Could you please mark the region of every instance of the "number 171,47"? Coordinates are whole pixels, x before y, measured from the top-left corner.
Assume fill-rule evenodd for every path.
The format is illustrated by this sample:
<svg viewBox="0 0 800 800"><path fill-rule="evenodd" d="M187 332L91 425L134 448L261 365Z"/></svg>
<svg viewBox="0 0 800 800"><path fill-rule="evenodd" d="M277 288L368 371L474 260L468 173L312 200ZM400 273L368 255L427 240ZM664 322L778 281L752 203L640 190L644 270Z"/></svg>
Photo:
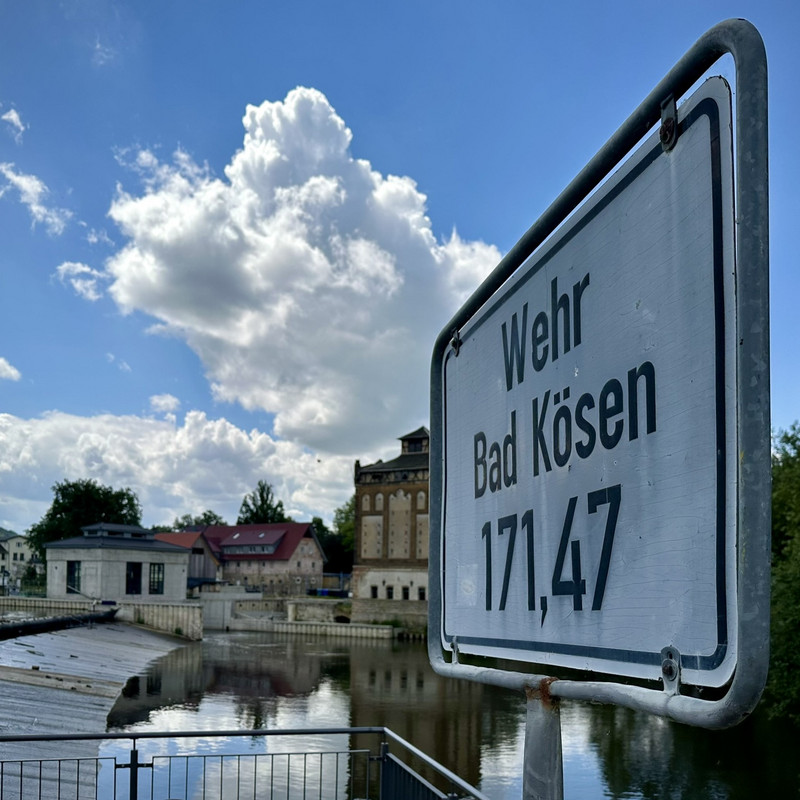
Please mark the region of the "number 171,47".
<svg viewBox="0 0 800 800"><path fill-rule="evenodd" d="M582 572L580 539L570 540L579 496L569 498L551 578L551 596L572 596L574 610L583 610L583 597L586 593L586 581ZM525 534L527 561L527 610L536 610L535 558L534 543L536 539L533 508L522 513L521 521L517 514L500 517L497 521L497 537L507 536L506 559L498 608L501 612L506 609L517 531L520 526ZM590 492L586 495L588 514L595 514L602 506L608 506L604 535L595 581L591 610L600 610L603 602L621 501L621 484ZM492 563L492 522L488 521L482 526L481 535L485 542L485 588L486 610L492 610L493 598ZM569 577L563 577L568 549L571 565ZM547 605L547 594L540 598L541 610L546 613Z"/></svg>

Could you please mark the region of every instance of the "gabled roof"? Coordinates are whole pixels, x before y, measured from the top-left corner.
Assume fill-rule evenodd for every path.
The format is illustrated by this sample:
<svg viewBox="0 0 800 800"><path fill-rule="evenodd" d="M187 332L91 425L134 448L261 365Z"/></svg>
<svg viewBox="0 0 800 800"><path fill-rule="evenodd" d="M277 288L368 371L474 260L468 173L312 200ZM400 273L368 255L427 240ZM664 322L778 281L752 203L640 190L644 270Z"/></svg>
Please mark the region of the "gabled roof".
<svg viewBox="0 0 800 800"><path fill-rule="evenodd" d="M313 538L322 553L322 549L318 542L312 525L308 523L283 522L279 523L239 525L229 526L215 525L204 528L203 533L215 554L228 560L256 560L287 561L292 558L300 542L304 537ZM278 543L274 553L225 553L224 550L232 546L265 544Z"/></svg>

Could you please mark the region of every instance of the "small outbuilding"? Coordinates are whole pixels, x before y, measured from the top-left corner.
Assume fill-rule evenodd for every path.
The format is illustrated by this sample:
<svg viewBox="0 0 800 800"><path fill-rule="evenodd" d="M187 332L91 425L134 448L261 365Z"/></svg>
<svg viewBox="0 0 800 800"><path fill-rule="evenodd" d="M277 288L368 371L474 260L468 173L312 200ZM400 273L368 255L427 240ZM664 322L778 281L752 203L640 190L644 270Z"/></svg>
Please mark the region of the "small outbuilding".
<svg viewBox="0 0 800 800"><path fill-rule="evenodd" d="M77 595L86 598L119 602L149 599L154 601L171 602L186 600L187 578L190 552L186 548L156 539L152 531L135 526L106 523L98 523L81 529L84 535L47 544L47 598L68 599Z"/></svg>

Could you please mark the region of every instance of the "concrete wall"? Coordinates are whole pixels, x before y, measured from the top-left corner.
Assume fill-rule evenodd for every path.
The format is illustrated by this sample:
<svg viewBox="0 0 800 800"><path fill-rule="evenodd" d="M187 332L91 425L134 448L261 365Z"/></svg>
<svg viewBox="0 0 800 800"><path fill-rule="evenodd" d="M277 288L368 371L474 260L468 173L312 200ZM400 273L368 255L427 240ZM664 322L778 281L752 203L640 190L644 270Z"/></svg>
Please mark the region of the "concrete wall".
<svg viewBox="0 0 800 800"><path fill-rule="evenodd" d="M233 606L234 614L260 614L285 615L287 610L287 598L262 598L258 599L235 600ZM248 595L249 598L254 595Z"/></svg>
<svg viewBox="0 0 800 800"><path fill-rule="evenodd" d="M338 617L343 617L349 620L351 616L351 604L349 600L318 598L314 599L287 600L287 621L303 621L335 623Z"/></svg>
<svg viewBox="0 0 800 800"><path fill-rule="evenodd" d="M413 632L421 632L427 626L428 618L428 609L427 602L421 601L371 600L353 598L351 619L355 623L384 623L398 621L405 628Z"/></svg>
<svg viewBox="0 0 800 800"><path fill-rule="evenodd" d="M394 601L403 601L403 589L408 590L408 601L420 601L420 589L424 596L423 602L427 601L428 573L427 568L385 567L358 565L353 567L352 584L353 598L366 599L372 599L373 589L377 592L377 599L389 599L388 595L392 593Z"/></svg>
<svg viewBox="0 0 800 800"><path fill-rule="evenodd" d="M235 613L235 606L239 603L246 603L257 604L261 602L261 595L246 592L243 586L216 586L208 587L209 591L202 591L198 597L203 608L203 624L207 630L227 630Z"/></svg>
<svg viewBox="0 0 800 800"><path fill-rule="evenodd" d="M84 548L49 550L47 564L47 586L48 598L59 599L71 599L72 593L67 593L67 561L80 562L80 595L101 600L137 602L146 597L152 597L158 602L176 602L186 598L188 562L188 552L178 552L148 551L139 549L107 548L98 547L93 549ZM135 595L126 594L126 562L142 563L141 594ZM164 590L162 594L149 595L149 571L151 563L164 564Z"/></svg>
<svg viewBox="0 0 800 800"><path fill-rule="evenodd" d="M32 598L12 595L0 597L0 613L11 611L19 611L28 612L32 615L46 614L52 616L58 616L82 613L89 613L93 611L100 611L107 607L93 604L89 601L79 597L68 600L56 600L41 598Z"/></svg>
<svg viewBox="0 0 800 800"><path fill-rule="evenodd" d="M127 603L122 603L116 618L121 621L145 625L151 628L178 636L182 636L195 641L203 639L203 608L201 604L195 603Z"/></svg>
<svg viewBox="0 0 800 800"><path fill-rule="evenodd" d="M116 619L123 622L138 623L172 635L180 635L193 640L203 639L203 607L196 603L119 603ZM112 605L103 605L83 599L73 599L65 600L9 596L0 598L0 613L8 611L23 611L35 615L62 616L97 612L116 607Z"/></svg>
<svg viewBox="0 0 800 800"><path fill-rule="evenodd" d="M300 622L279 621L266 618L259 619L247 618L232 618L229 627L229 631L257 631L279 633L314 635L347 638L390 639L396 635L397 629L384 625L350 624L340 624L308 621Z"/></svg>

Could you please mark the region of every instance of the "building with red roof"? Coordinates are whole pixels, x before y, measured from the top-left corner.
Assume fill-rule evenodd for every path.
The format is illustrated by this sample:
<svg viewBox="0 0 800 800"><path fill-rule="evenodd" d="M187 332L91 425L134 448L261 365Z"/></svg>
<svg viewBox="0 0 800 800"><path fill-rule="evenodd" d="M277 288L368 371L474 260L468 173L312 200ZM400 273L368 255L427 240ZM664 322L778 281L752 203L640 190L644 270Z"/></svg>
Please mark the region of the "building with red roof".
<svg viewBox="0 0 800 800"><path fill-rule="evenodd" d="M222 564L218 555L212 548L202 531L198 530L190 530L186 531L155 533L155 539L164 542L182 547L189 551L189 561L187 583L187 589L193 590L203 585L216 583L222 580Z"/></svg>
<svg viewBox="0 0 800 800"><path fill-rule="evenodd" d="M282 522L278 523L237 525L230 526L218 525L206 526L199 529L212 552L221 565L221 577L223 581L258 589L267 594L305 594L308 589L321 588L325 556L311 523Z"/></svg>

